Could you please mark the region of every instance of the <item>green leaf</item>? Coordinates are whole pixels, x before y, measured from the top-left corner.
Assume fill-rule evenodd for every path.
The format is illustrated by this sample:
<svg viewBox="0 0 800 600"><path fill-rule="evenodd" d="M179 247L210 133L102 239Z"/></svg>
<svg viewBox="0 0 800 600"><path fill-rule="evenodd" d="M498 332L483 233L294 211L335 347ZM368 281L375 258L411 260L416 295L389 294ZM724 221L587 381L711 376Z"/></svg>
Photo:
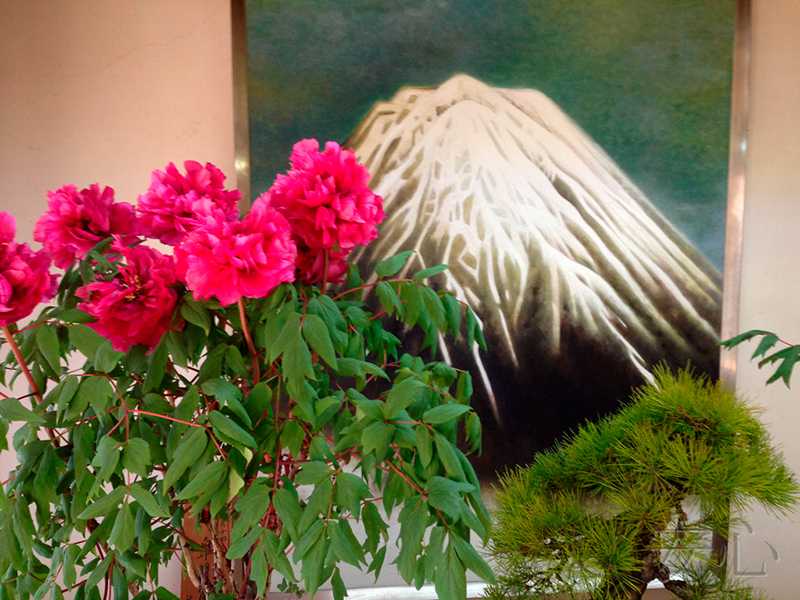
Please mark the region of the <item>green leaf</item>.
<svg viewBox="0 0 800 600"><path fill-rule="evenodd" d="M119 361L124 355L124 353L114 350L110 341L106 340L98 349L94 361L95 368L99 371L107 373L111 372L116 366Z"/></svg>
<svg viewBox="0 0 800 600"><path fill-rule="evenodd" d="M211 317L207 309L187 295L183 300L180 311L183 318L188 322L198 326L208 335L211 328Z"/></svg>
<svg viewBox="0 0 800 600"><path fill-rule="evenodd" d="M193 386L187 390L177 407L173 411L171 416L182 421L191 421L195 412L198 408L200 403L200 395L197 386Z"/></svg>
<svg viewBox="0 0 800 600"><path fill-rule="evenodd" d="M461 371L458 378L456 398L459 403L464 404L468 404L473 392L473 388L471 374L467 371Z"/></svg>
<svg viewBox="0 0 800 600"><path fill-rule="evenodd" d="M772 355L766 359L761 361L760 366L769 362L774 362L778 360L782 361L774 374L767 380L767 384L772 383L778 379L783 378L785 384L789 389L791 376L794 366L800 359L800 346L791 346Z"/></svg>
<svg viewBox="0 0 800 600"><path fill-rule="evenodd" d="M249 378L249 372L243 357L237 346L230 346L225 353L225 361L228 366L233 372L236 375L245 379Z"/></svg>
<svg viewBox="0 0 800 600"><path fill-rule="evenodd" d="M55 373L60 373L60 354L58 337L54 329L45 324L37 326L36 337L38 347L42 355Z"/></svg>
<svg viewBox="0 0 800 600"><path fill-rule="evenodd" d="M453 333L454 339L457 339L460 331L461 313L460 305L457 299L452 294L446 293L441 298L444 308L448 327Z"/></svg>
<svg viewBox="0 0 800 600"><path fill-rule="evenodd" d="M111 565L111 561L114 556L114 552L109 552L101 562L96 567L92 569L86 582L85 587L87 591L95 588L105 576Z"/></svg>
<svg viewBox="0 0 800 600"><path fill-rule="evenodd" d="M461 494L469 493L475 489L472 484L456 482L446 478L438 476L434 476L426 483L426 491L428 494L428 500L432 506L444 512L456 521L466 504Z"/></svg>
<svg viewBox="0 0 800 600"><path fill-rule="evenodd" d="M469 414L466 425L467 438L472 444L469 452L480 451L482 436L482 426L479 417L475 412Z"/></svg>
<svg viewBox="0 0 800 600"><path fill-rule="evenodd" d="M106 342L104 338L85 325L75 325L69 329L69 337L72 344L79 352L92 361L96 358L97 351L102 344Z"/></svg>
<svg viewBox="0 0 800 600"><path fill-rule="evenodd" d="M212 489L216 488L223 479L226 473L227 465L224 461L213 461L200 470L195 476L181 491L177 496L177 500L186 500L190 498L196 497Z"/></svg>
<svg viewBox="0 0 800 600"><path fill-rule="evenodd" d="M424 269L418 272L411 278L417 280L422 280L440 273L448 269L448 265L444 264L439 265L435 266Z"/></svg>
<svg viewBox="0 0 800 600"><path fill-rule="evenodd" d="M457 553L451 541L446 550L442 556L435 573L434 582L437 596L442 600L463 600L466 596L466 571L464 566L458 557Z"/></svg>
<svg viewBox="0 0 800 600"><path fill-rule="evenodd" d="M409 328L413 328L420 318L422 307L422 300L421 295L416 283L410 282L406 282L401 285L400 298L405 301L405 305L406 315L405 319Z"/></svg>
<svg viewBox="0 0 800 600"><path fill-rule="evenodd" d="M207 380L220 377L222 369L222 362L228 347L226 343L221 343L208 352L201 366L197 377L196 384L200 385Z"/></svg>
<svg viewBox="0 0 800 600"><path fill-rule="evenodd" d="M124 487L116 487L109 494L97 500L91 504L82 512L78 516L79 519L86 520L103 516L116 509L128 490Z"/></svg>
<svg viewBox="0 0 800 600"><path fill-rule="evenodd" d="M420 291L424 305L428 315L439 330L443 332L446 331L447 325L445 310L441 300L436 292L431 288L427 286L422 286Z"/></svg>
<svg viewBox="0 0 800 600"><path fill-rule="evenodd" d="M243 537L233 541L226 554L226 558L233 560L242 558L251 548L262 533L262 527L253 527L250 532Z"/></svg>
<svg viewBox="0 0 800 600"><path fill-rule="evenodd" d="M204 428L200 428L192 427L182 440L175 450L172 463L170 464L164 477L163 488L163 493L166 494L168 490L184 473L190 466L194 465L205 450L208 440L206 433Z"/></svg>
<svg viewBox="0 0 800 600"><path fill-rule="evenodd" d="M406 500L398 518L401 524L400 539L404 548L413 555L419 554L422 549L423 536L428 526L429 518L428 503L422 496L418 494Z"/></svg>
<svg viewBox="0 0 800 600"><path fill-rule="evenodd" d="M386 554L387 546L383 545L377 552L373 554L373 560L370 564L367 572L375 571L375 580L377 583L385 558Z"/></svg>
<svg viewBox="0 0 800 600"><path fill-rule="evenodd" d="M360 516L361 501L373 497L368 486L363 479L351 473L339 473L336 478L336 483L334 491L334 500L335 504L349 510L352 515L358 520Z"/></svg>
<svg viewBox="0 0 800 600"><path fill-rule="evenodd" d="M168 353L166 343L163 339L156 347L150 357L147 371L143 385L143 392L146 393L158 388L163 380L165 374L165 370L168 360Z"/></svg>
<svg viewBox="0 0 800 600"><path fill-rule="evenodd" d="M134 519L129 504L125 503L122 508L118 513L108 540L109 545L113 545L117 551L123 553L129 549L133 543L134 537Z"/></svg>
<svg viewBox="0 0 800 600"><path fill-rule="evenodd" d="M433 455L433 444L431 435L427 428L423 425L419 425L415 427L415 439L416 445L423 467L427 467L430 463Z"/></svg>
<svg viewBox="0 0 800 600"><path fill-rule="evenodd" d="M311 354L305 342L300 342L299 338L297 343L289 348L283 355L283 371L288 380L288 385L296 390L303 388L306 379L315 379L315 375L311 360Z"/></svg>
<svg viewBox="0 0 800 600"><path fill-rule="evenodd" d="M374 450L378 461L382 461L387 452L396 428L393 426L383 422L373 422L362 431L362 447L363 445L362 455L370 452Z"/></svg>
<svg viewBox="0 0 800 600"><path fill-rule="evenodd" d="M319 540L323 535L326 529L326 520L319 519L314 522L297 543L293 555L293 560L295 564L299 562Z"/></svg>
<svg viewBox="0 0 800 600"><path fill-rule="evenodd" d="M281 542L275 533L269 530L265 530L263 539L268 560L273 568L277 570L284 578L295 583L296 579L293 570L289 561L281 547Z"/></svg>
<svg viewBox="0 0 800 600"><path fill-rule="evenodd" d="M271 484L269 480L261 478L252 483L242 498L237 501L236 508L239 512L239 516L236 520L231 535L233 539L237 539L243 535L248 529L256 525L258 522L266 513L270 504Z"/></svg>
<svg viewBox="0 0 800 600"><path fill-rule="evenodd" d="M487 350L486 344L477 318L471 308L467 306L466 311L466 319L468 334L468 345L471 349L475 341L477 341L480 347L485 353Z"/></svg>
<svg viewBox="0 0 800 600"><path fill-rule="evenodd" d="M107 481L115 470L120 458L120 443L109 436L103 436L100 440L97 446L96 454L92 461L92 465L99 469L98 475L92 489L92 493L98 489L102 482Z"/></svg>
<svg viewBox="0 0 800 600"><path fill-rule="evenodd" d="M25 421L31 423L43 423L45 419L23 406L17 398L5 398L0 401L0 416L9 421Z"/></svg>
<svg viewBox="0 0 800 600"><path fill-rule="evenodd" d="M287 528L293 540L298 540L298 527L303 515L303 511L299 504L296 496L287 489L282 488L277 490L274 496L273 503L276 512Z"/></svg>
<svg viewBox="0 0 800 600"><path fill-rule="evenodd" d="M85 406L87 402L90 403L96 414L101 415L108 409L110 399L114 396L114 391L111 384L106 376L93 376L83 378L77 391L75 399L75 403L81 406Z"/></svg>
<svg viewBox="0 0 800 600"><path fill-rule="evenodd" d="M465 474L459 460L460 451L439 432L434 432L434 441L438 456L444 466L447 473L449 475L463 481L465 478Z"/></svg>
<svg viewBox="0 0 800 600"><path fill-rule="evenodd" d="M183 369L186 369L188 365L188 353L184 342L181 333L177 331L171 330L164 335L164 338L169 354L172 358L173 363L177 366Z"/></svg>
<svg viewBox="0 0 800 600"><path fill-rule="evenodd" d="M223 403L235 414L241 418L248 427L252 427L252 422L247 412L241 402L242 394L240 390L233 384L220 378L216 378L204 382L201 387L204 393L215 397Z"/></svg>
<svg viewBox="0 0 800 600"><path fill-rule="evenodd" d="M348 595L346 587L341 577L338 567L334 569L333 575L331 581L332 585L332 589L334 600L344 600Z"/></svg>
<svg viewBox="0 0 800 600"><path fill-rule="evenodd" d="M165 588L163 586L159 586L155 592L157 600L180 600L179 598L170 592Z"/></svg>
<svg viewBox="0 0 800 600"><path fill-rule="evenodd" d="M328 478L332 475L333 471L325 462L319 461L312 461L307 463L303 463L302 468L297 474L295 481L296 485L315 485Z"/></svg>
<svg viewBox="0 0 800 600"><path fill-rule="evenodd" d="M407 378L393 386L389 392L386 400L385 411L385 415L387 419L395 419L399 413L409 407L414 401L419 391L426 387L425 383L416 378Z"/></svg>
<svg viewBox="0 0 800 600"><path fill-rule="evenodd" d="M761 355L766 355L766 352L774 346L780 339L777 335L773 334L769 334L764 337L759 344L752 357L754 359Z"/></svg>
<svg viewBox="0 0 800 600"><path fill-rule="evenodd" d="M444 404L427 410L423 415L422 421L431 424L439 424L449 422L471 409L468 405L458 404Z"/></svg>
<svg viewBox="0 0 800 600"><path fill-rule="evenodd" d="M409 256L410 256L416 251L412 250L408 250L386 259L378 263L375 268L375 272L378 277L388 277L397 273L405 264Z"/></svg>
<svg viewBox="0 0 800 600"><path fill-rule="evenodd" d="M495 583L495 578L491 568L489 566L470 543L457 535L454 535L451 531L450 538L450 542L454 547L458 556L467 568L471 570L482 579L489 583Z"/></svg>
<svg viewBox="0 0 800 600"><path fill-rule="evenodd" d="M89 399L85 398L72 402L79 387L80 381L76 375L70 375L60 381L56 387L45 397L45 401L48 405L52 402L57 402L57 419L61 419L61 414L68 408L66 416L68 420L76 418L84 412L88 406Z"/></svg>
<svg viewBox="0 0 800 600"><path fill-rule="evenodd" d="M348 336L346 332L348 328L347 322L341 313L339 306L328 295L324 295L317 298L310 300L308 304L308 313L313 314L319 314L327 324L335 347L343 355L345 351L348 343Z"/></svg>
<svg viewBox="0 0 800 600"><path fill-rule="evenodd" d="M405 309L402 302L395 291L391 284L385 281L379 281L376 288L376 292L383 308L384 308L389 316L393 316L396 311L398 318L403 318L405 314Z"/></svg>
<svg viewBox="0 0 800 600"><path fill-rule="evenodd" d="M246 407L253 422L257 422L262 418L264 414L268 412L273 396L272 390L266 382L262 381L255 385L251 390L247 398Z"/></svg>
<svg viewBox="0 0 800 600"><path fill-rule="evenodd" d="M150 472L147 466L151 463L150 448L147 442L140 438L135 438L131 437L124 445L122 456L122 461L124 468L131 472L136 474L143 478L147 478Z"/></svg>
<svg viewBox="0 0 800 600"><path fill-rule="evenodd" d="M338 363L337 374L344 376L350 376L363 377L367 374L375 375L388 380L389 379L385 372L373 363L352 358L339 358Z"/></svg>
<svg viewBox="0 0 800 600"><path fill-rule="evenodd" d="M340 524L334 520L329 520L327 531L331 541L332 548L337 558L358 568L361 568L361 563L349 540L346 537Z"/></svg>
<svg viewBox="0 0 800 600"><path fill-rule="evenodd" d="M63 322L70 323L82 324L95 322L96 319L79 308L72 308L64 311L58 314L57 318Z"/></svg>
<svg viewBox="0 0 800 600"><path fill-rule="evenodd" d="M254 449L258 447L258 445L253 437L233 421L218 411L212 411L209 415L209 419L214 429L215 433L221 434L232 441Z"/></svg>
<svg viewBox="0 0 800 600"><path fill-rule="evenodd" d="M314 314L307 314L303 323L303 335L312 349L316 351L321 358L333 368L336 369L337 363L335 352L328 327L321 317Z"/></svg>
<svg viewBox="0 0 800 600"><path fill-rule="evenodd" d="M757 336L763 336L774 335L773 332L762 330L750 330L727 340L720 342L720 345L728 348L732 348Z"/></svg>
<svg viewBox="0 0 800 600"><path fill-rule="evenodd" d="M263 548L259 546L253 551L251 558L251 576L256 585L256 589L259 596L265 592L269 572L265 554Z"/></svg>
<svg viewBox="0 0 800 600"><path fill-rule="evenodd" d="M145 489L138 483L134 483L130 485L130 493L145 511L153 518L161 518L168 519L170 516L158 503L154 496L149 491Z"/></svg>

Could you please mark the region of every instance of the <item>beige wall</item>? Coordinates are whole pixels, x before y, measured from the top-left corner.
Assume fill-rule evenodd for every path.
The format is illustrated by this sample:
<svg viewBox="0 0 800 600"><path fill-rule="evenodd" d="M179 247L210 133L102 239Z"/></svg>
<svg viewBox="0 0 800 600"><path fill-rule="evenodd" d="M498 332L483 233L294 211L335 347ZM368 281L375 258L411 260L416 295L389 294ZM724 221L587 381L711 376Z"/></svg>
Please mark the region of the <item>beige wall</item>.
<svg viewBox="0 0 800 600"><path fill-rule="evenodd" d="M756 328L776 331L786 340L800 344L800 313L797 308L800 297L800 3L796 0L754 0L753 25L750 126L747 159L740 331ZM779 521L758 510L747 516L753 531L741 530L739 548L740 570L765 574L751 577L751 584L764 588L777 600L796 600L800 595L800 513ZM795 472L800 474L800 393L800 371L794 376L792 391L779 382L766 387L764 383L771 371L760 371L749 359L755 346L747 346L740 351L737 386L752 402L766 408L763 418L769 425L776 441L784 447L785 456ZM767 543L774 546L778 561Z"/></svg>
<svg viewBox="0 0 800 600"><path fill-rule="evenodd" d="M135 203L138 194L147 190L151 172L171 161L179 164L188 159L214 163L229 176L228 185L235 189L230 0L0 0L0 210L10 211L18 221L18 240L31 243L34 224L46 208L46 192L71 182L81 188L97 182L115 188L117 199ZM178 565L161 579L175 593L180 589ZM0 475L3 479L13 464L13 454L0 455Z"/></svg>
<svg viewBox="0 0 800 600"><path fill-rule="evenodd" d="M181 163L187 159L212 162L229 175L229 183L235 188L230 15L230 0L0 0L0 169L3 181L0 208L16 214L21 241L31 241L34 222L46 207L46 192L69 182L83 188L95 182L115 188L118 200L133 201L148 188L150 172L171 162Z"/></svg>

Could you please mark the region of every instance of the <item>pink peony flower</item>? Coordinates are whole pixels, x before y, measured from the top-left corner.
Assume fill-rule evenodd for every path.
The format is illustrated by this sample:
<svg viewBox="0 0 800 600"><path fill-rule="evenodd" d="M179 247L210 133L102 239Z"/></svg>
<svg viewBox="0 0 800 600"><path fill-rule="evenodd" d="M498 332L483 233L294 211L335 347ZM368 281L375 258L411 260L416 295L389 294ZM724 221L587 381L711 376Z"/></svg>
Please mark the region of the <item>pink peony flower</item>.
<svg viewBox="0 0 800 600"><path fill-rule="evenodd" d="M232 223L208 217L204 219L202 227L187 234L185 242L175 247L175 254L178 273L199 300L216 296L222 305L228 305L238 301L243 296L252 298L265 297L281 282L294 281L297 250L292 238L289 223L281 214L270 208L266 202L259 199L254 204L249 214L240 222Z"/></svg>
<svg viewBox="0 0 800 600"><path fill-rule="evenodd" d="M42 243L52 254L55 265L60 268L66 268L76 259L81 258L99 242L112 235L128 236L137 234L137 229L134 208L130 203L114 203L114 190L106 186L101 194L99 184L95 184L79 192L74 185L66 185L55 192L48 192L48 210L38 221L34 230L34 240Z"/></svg>
<svg viewBox="0 0 800 600"><path fill-rule="evenodd" d="M321 283L323 280L324 264L324 250L316 249L311 249L297 242L298 252L296 266L301 280L306 283ZM327 277L327 283L340 283L348 270L348 263L345 259L347 253L329 250L329 261Z"/></svg>
<svg viewBox="0 0 800 600"><path fill-rule="evenodd" d="M174 286L177 282L173 258L145 246L126 247L117 236L111 250L120 254L121 258L118 262L119 274L109 281L100 280L78 289L75 294L85 301L78 307L98 320L88 326L112 342L114 349L125 352L133 345L156 346L164 333L171 329L171 323L178 296Z"/></svg>
<svg viewBox="0 0 800 600"><path fill-rule="evenodd" d="M334 142L327 142L324 152L318 152L319 144L315 139L299 141L294 147L290 159L291 167L287 175L279 175L272 187L267 193L271 205L284 214L291 224L294 232L311 249L326 248L348 253L355 245L365 245L377 237L377 226L385 217L381 197L374 194L367 186L370 176L365 166L356 162L355 153L351 150L343 150Z"/></svg>
<svg viewBox="0 0 800 600"><path fill-rule="evenodd" d="M26 244L19 244L13 241L16 231L15 219L8 212L0 212L0 326L10 325L30 315L40 302L50 300L57 291L57 276L50 274L51 261L50 254L46 249L34 253Z"/></svg>
<svg viewBox="0 0 800 600"><path fill-rule="evenodd" d="M211 163L207 163L204 167L196 161L187 161L183 164L187 172L183 176L173 163L169 163L165 172L158 170L154 171L151 178L152 182L146 194L139 196L138 203L139 218L146 236L159 239L162 243L173 245L181 243L187 234L201 226L207 216L232 222L239 220L237 204L242 197L238 191L229 191L224 188L225 175Z"/></svg>

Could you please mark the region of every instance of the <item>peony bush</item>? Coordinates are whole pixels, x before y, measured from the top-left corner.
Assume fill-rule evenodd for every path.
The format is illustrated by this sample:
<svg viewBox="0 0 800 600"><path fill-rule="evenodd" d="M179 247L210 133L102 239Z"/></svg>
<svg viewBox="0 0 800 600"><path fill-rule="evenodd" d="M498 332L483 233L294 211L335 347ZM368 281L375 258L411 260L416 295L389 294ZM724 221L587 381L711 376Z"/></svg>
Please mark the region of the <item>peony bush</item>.
<svg viewBox="0 0 800 600"><path fill-rule="evenodd" d="M377 278L365 283L346 257L355 246L372 242L383 217L382 200L368 188L369 174L351 152L329 142L321 152L315 139L296 143L289 170L238 219L239 192L226 190L220 169L191 161L153 173L151 186L133 205L115 201L112 188L66 186L49 195L48 211L36 224L34 237L45 246L40 252L14 242L14 217L0 212L0 323L8 350L0 382L9 387L21 376L29 393L0 399L0 449L15 451L18 464L0 490L0 598L148 599L174 597L159 584L159 568L176 556L203 599L266 598L275 571L283 577L282 590L314 592L329 580L337 600L347 595L339 564L346 563L380 574L389 542L401 547L395 566L408 583L433 582L440 598L465 598L467 568L492 581L492 572L470 543L472 534L486 542L490 524L474 472L461 448L479 449L481 426L470 406L471 375L432 358L443 335L467 335L470 343L485 345L475 315L450 295L423 283L447 267L433 266L404 279L396 277L410 253L388 258L376 267ZM383 328L387 318L424 330L423 357L404 353L396 337ZM386 517L399 508L400 539L389 540ZM209 544L197 545L188 523L203 527ZM54 298L31 324L21 328L17 323ZM172 247L170 255L146 245L147 237ZM51 275L51 261L65 273Z"/></svg>

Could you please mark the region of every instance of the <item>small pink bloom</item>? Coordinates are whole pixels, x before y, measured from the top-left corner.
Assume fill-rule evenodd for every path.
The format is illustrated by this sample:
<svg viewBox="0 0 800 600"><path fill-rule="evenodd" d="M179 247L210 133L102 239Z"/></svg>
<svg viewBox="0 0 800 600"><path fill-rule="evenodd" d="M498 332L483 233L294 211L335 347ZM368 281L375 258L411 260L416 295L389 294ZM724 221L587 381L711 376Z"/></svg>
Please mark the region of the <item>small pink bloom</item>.
<svg viewBox="0 0 800 600"><path fill-rule="evenodd" d="M145 246L126 247L117 237L111 250L120 254L119 274L109 281L99 280L77 290L76 295L85 301L78 307L98 320L88 326L112 342L114 349L125 352L133 345L156 346L164 333L170 330L174 311L178 298L175 288L177 281L173 259Z"/></svg>
<svg viewBox="0 0 800 600"><path fill-rule="evenodd" d="M34 230L34 240L42 243L52 254L55 265L60 268L66 268L76 259L81 258L99 242L112 235L128 236L136 234L137 230L134 208L130 203L114 203L114 189L107 187L101 192L98 183L79 192L74 185L66 185L55 192L48 192L48 210L38 221Z"/></svg>
<svg viewBox="0 0 800 600"><path fill-rule="evenodd" d="M182 242L186 234L201 226L204 217L209 215L231 222L238 220L237 202L242 198L238 191L229 191L224 188L225 175L210 162L204 166L195 161L187 161L183 164L187 172L183 176L173 163L169 163L165 172L158 170L154 171L151 178L152 182L146 194L138 196L138 214L146 236L158 239L165 244L174 245Z"/></svg>
<svg viewBox="0 0 800 600"><path fill-rule="evenodd" d="M259 199L254 204L249 214L240 222L232 223L207 217L203 221L203 226L187 234L185 242L175 247L175 256L179 275L198 299L206 299L215 295L222 305L228 305L238 301L242 297L258 298L267 296L281 282L294 281L297 251L291 236L291 230L288 221L264 201Z"/></svg>
<svg viewBox="0 0 800 600"><path fill-rule="evenodd" d="M294 232L311 249L333 248L343 252L349 251L356 245L365 245L377 237L377 225L386 217L382 207L382 198L374 194L367 186L370 176L365 166L357 163L353 150L343 150L334 142L327 142L324 152L318 152L319 144L315 139L298 141L290 157L291 168L286 175L278 175L271 189L266 193L271 205L284 214L291 224Z"/></svg>
<svg viewBox="0 0 800 600"><path fill-rule="evenodd" d="M13 241L16 231L15 219L7 212L0 212L0 326L10 325L30 315L40 302L50 300L57 292L57 276L50 274L51 261L50 254L46 249L34 253L26 244L19 244Z"/></svg>
<svg viewBox="0 0 800 600"><path fill-rule="evenodd" d="M298 254L296 264L300 279L306 283L321 283L323 280L324 266L324 250L316 249L311 249L298 242ZM340 283L348 270L348 264L345 258L347 254L343 252L337 252L333 250L329 250L329 261L327 279L327 283Z"/></svg>

